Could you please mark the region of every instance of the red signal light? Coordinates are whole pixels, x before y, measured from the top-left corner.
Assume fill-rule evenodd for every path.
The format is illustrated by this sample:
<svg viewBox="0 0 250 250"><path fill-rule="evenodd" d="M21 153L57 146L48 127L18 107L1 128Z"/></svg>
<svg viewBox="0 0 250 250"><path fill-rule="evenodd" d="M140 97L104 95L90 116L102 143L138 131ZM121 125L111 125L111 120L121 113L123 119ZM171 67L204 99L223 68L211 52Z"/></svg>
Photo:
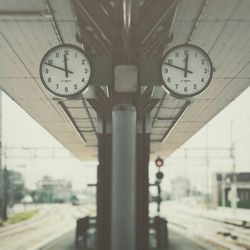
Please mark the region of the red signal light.
<svg viewBox="0 0 250 250"><path fill-rule="evenodd" d="M158 167L162 167L164 164L164 162L162 158L158 157L155 161L155 165Z"/></svg>

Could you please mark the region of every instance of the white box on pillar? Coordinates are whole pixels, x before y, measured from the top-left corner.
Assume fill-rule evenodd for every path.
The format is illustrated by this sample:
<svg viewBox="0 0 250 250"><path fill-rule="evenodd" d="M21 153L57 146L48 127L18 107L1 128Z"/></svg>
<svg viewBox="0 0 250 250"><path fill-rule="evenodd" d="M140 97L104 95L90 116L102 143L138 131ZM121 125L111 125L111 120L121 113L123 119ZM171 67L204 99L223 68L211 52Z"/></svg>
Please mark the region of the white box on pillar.
<svg viewBox="0 0 250 250"><path fill-rule="evenodd" d="M133 65L116 65L114 71L114 88L115 92L120 93L134 93L137 91L138 85L138 70L137 66Z"/></svg>

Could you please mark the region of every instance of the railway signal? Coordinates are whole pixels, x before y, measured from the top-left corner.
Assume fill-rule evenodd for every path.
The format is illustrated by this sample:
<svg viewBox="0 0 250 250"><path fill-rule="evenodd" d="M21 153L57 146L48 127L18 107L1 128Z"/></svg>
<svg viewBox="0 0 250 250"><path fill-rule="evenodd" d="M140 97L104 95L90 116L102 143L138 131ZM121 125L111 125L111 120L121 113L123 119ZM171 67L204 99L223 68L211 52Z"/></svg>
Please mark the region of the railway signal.
<svg viewBox="0 0 250 250"><path fill-rule="evenodd" d="M156 173L156 177L158 180L162 180L164 177L164 176L163 172L159 171Z"/></svg>
<svg viewBox="0 0 250 250"><path fill-rule="evenodd" d="M164 165L164 162L162 158L158 157L157 158L155 161L155 165L160 168L161 167Z"/></svg>

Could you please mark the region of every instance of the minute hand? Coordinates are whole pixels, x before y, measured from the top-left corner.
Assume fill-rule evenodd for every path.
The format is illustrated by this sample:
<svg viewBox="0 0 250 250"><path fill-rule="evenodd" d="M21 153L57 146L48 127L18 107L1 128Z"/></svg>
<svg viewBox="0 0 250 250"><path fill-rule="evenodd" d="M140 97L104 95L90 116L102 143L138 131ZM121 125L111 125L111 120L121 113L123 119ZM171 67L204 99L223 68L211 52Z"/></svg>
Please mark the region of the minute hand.
<svg viewBox="0 0 250 250"><path fill-rule="evenodd" d="M68 77L68 73L70 72L68 72L67 59L68 61L66 54L64 54L64 59L65 71L65 75L67 79Z"/></svg>
<svg viewBox="0 0 250 250"><path fill-rule="evenodd" d="M186 71L185 69L178 66L173 65L168 63L163 63L166 65L170 66L174 68L176 68L180 70L185 71L189 73L194 73L192 71L188 70Z"/></svg>
<svg viewBox="0 0 250 250"><path fill-rule="evenodd" d="M58 69L69 73L73 74L73 72L69 70L64 70L66 69L53 65L54 64L44 63L47 65Z"/></svg>
<svg viewBox="0 0 250 250"><path fill-rule="evenodd" d="M188 68L187 70L188 66L188 62L189 56L190 55L186 54L185 63L185 70L184 75L185 79L187 76Z"/></svg>

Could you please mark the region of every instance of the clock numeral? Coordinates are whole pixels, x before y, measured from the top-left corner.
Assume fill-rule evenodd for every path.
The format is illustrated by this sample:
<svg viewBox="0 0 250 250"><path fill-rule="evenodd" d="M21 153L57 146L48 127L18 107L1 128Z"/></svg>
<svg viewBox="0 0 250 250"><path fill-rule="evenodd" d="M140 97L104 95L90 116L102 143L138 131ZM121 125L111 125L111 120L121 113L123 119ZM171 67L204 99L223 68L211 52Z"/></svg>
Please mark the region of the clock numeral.
<svg viewBox="0 0 250 250"><path fill-rule="evenodd" d="M197 88L197 84L194 84L194 90L198 89Z"/></svg>
<svg viewBox="0 0 250 250"><path fill-rule="evenodd" d="M85 80L84 76L81 81L84 82Z"/></svg>
<svg viewBox="0 0 250 250"><path fill-rule="evenodd" d="M175 52L175 57L179 57L179 52Z"/></svg>
<svg viewBox="0 0 250 250"><path fill-rule="evenodd" d="M167 79L167 82L171 82L171 78L169 76Z"/></svg>
<svg viewBox="0 0 250 250"><path fill-rule="evenodd" d="M78 88L76 83L74 86L74 89L77 89Z"/></svg>
<svg viewBox="0 0 250 250"><path fill-rule="evenodd" d="M57 51L56 56L58 59L59 57L59 53Z"/></svg>
<svg viewBox="0 0 250 250"><path fill-rule="evenodd" d="M49 73L49 69L46 68L45 71L46 75L47 74Z"/></svg>
<svg viewBox="0 0 250 250"><path fill-rule="evenodd" d="M168 72L168 68L165 68L165 74L169 73Z"/></svg>
<svg viewBox="0 0 250 250"><path fill-rule="evenodd" d="M178 89L178 86L180 85L176 84L175 85L175 89Z"/></svg>
<svg viewBox="0 0 250 250"><path fill-rule="evenodd" d="M205 64L205 60L203 58L201 61L202 66L203 65Z"/></svg>
<svg viewBox="0 0 250 250"><path fill-rule="evenodd" d="M207 68L204 68L204 73L206 74L208 72Z"/></svg>
<svg viewBox="0 0 250 250"><path fill-rule="evenodd" d="M86 67L84 71L85 74L88 73L88 69Z"/></svg>
<svg viewBox="0 0 250 250"><path fill-rule="evenodd" d="M52 80L50 76L48 79L49 84L50 83L51 83Z"/></svg>
<svg viewBox="0 0 250 250"><path fill-rule="evenodd" d="M60 88L59 87L59 84L56 84L56 89Z"/></svg>
<svg viewBox="0 0 250 250"><path fill-rule="evenodd" d="M76 51L75 56L76 59L78 55L78 54Z"/></svg>
<svg viewBox="0 0 250 250"><path fill-rule="evenodd" d="M64 50L64 54L67 55L69 55L69 50Z"/></svg>
<svg viewBox="0 0 250 250"><path fill-rule="evenodd" d="M187 87L184 87L184 91L185 93L189 90L188 89Z"/></svg>
<svg viewBox="0 0 250 250"><path fill-rule="evenodd" d="M168 62L170 64L174 63L173 62L172 59L168 59L167 63Z"/></svg>
<svg viewBox="0 0 250 250"><path fill-rule="evenodd" d="M49 62L47 63L52 65L53 64L53 60L51 59L50 59L47 61Z"/></svg>
<svg viewBox="0 0 250 250"><path fill-rule="evenodd" d="M82 59L82 65L85 65L85 59Z"/></svg>
<svg viewBox="0 0 250 250"><path fill-rule="evenodd" d="M204 78L202 78L201 81L202 82L204 83Z"/></svg>
<svg viewBox="0 0 250 250"><path fill-rule="evenodd" d="M184 55L188 54L189 51L188 50L184 50Z"/></svg>
<svg viewBox="0 0 250 250"><path fill-rule="evenodd" d="M65 87L65 92L68 92L68 87Z"/></svg>

